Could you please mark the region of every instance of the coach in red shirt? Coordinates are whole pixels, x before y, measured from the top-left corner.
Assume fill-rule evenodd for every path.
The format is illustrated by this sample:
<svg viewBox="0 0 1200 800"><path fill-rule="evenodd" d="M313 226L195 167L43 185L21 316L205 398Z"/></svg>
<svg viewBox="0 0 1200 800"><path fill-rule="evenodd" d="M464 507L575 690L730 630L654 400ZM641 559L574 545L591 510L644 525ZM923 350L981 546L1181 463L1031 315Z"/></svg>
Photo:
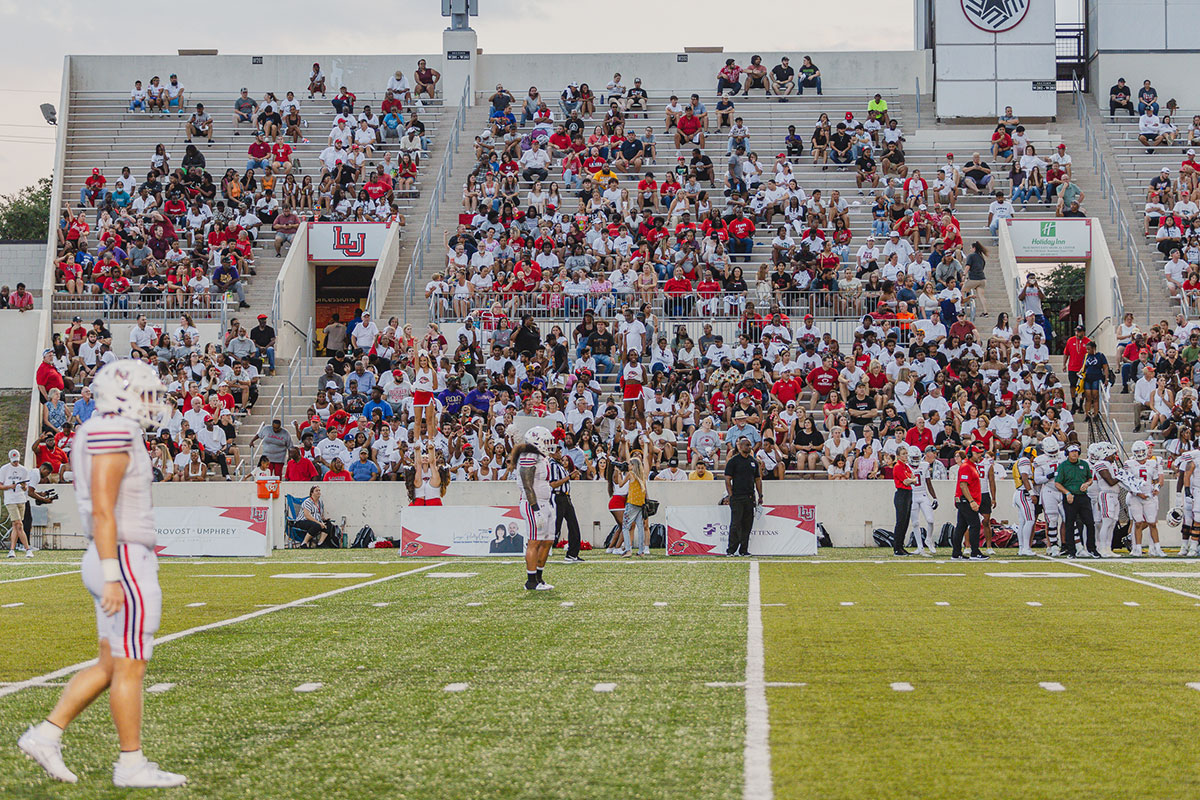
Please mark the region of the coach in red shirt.
<svg viewBox="0 0 1200 800"><path fill-rule="evenodd" d="M1079 403L1082 399L1082 395L1077 396L1075 389L1087 355L1086 346L1091 340L1084 334L1085 328L1083 324L1077 324L1074 335L1066 343L1063 354L1063 364L1068 376L1068 385L1071 396L1073 413L1080 413Z"/></svg>
<svg viewBox="0 0 1200 800"><path fill-rule="evenodd" d="M912 486L916 481L914 472L909 463L909 447L899 447L896 451L896 461L893 471L893 478L895 487L894 504L896 515L896 522L893 535L893 546L894 554L900 556L911 555L904 547L909 525L912 502Z"/></svg>
<svg viewBox="0 0 1200 800"><path fill-rule="evenodd" d="M959 465L955 491L955 502L957 510L957 520L954 535L952 539L952 559L965 560L962 550L964 535L969 531L971 551L970 560L984 560L988 558L980 549L980 536L981 522L979 511L982 498L981 489L981 479L978 465L983 459L985 452L980 446L971 446L967 458Z"/></svg>

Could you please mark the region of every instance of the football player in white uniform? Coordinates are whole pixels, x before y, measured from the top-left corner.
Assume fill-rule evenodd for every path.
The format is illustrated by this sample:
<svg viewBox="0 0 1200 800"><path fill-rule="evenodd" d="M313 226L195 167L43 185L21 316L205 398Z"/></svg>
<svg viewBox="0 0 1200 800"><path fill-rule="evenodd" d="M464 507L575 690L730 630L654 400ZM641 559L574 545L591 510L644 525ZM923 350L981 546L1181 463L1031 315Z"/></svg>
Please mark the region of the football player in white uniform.
<svg viewBox="0 0 1200 800"><path fill-rule="evenodd" d="M181 786L186 777L164 771L142 754L142 684L161 616L162 598L157 576L155 524L151 497L152 469L141 431L162 426L169 415L165 388L150 365L136 360L117 360L101 368L91 383L96 407L91 419L77 427L70 457L82 525L89 544L82 561L82 581L92 596L99 635L98 661L74 675L50 715L25 733L18 742L19 748L57 780L74 784L78 779L63 763L60 739L65 728L107 689L121 752L113 770L113 783L119 787L145 788Z"/></svg>
<svg viewBox="0 0 1200 800"><path fill-rule="evenodd" d="M1035 490L1033 460L1037 454L1035 448L1031 446L1023 450L1015 465L1015 479L1019 481L1013 496L1013 504L1017 512L1018 555L1025 556L1035 555L1032 549L1032 533L1036 518Z"/></svg>
<svg viewBox="0 0 1200 800"><path fill-rule="evenodd" d="M914 537L916 553L927 556L936 556L934 517L934 512L938 506L938 499L931 483L932 467L937 457L937 449L932 445L926 448L922 459L912 466L915 481L912 485L912 517L914 524Z"/></svg>
<svg viewBox="0 0 1200 800"><path fill-rule="evenodd" d="M1196 469L1200 461L1200 450L1194 449L1182 453L1176 464L1179 474L1176 491L1182 491L1183 499L1182 543L1178 555L1184 557L1200 555L1200 534L1194 514L1194 504L1195 496L1200 493L1200 469Z"/></svg>
<svg viewBox="0 0 1200 800"><path fill-rule="evenodd" d="M542 426L534 426L525 433L525 442L514 449L512 458L516 467L517 479L521 487L520 511L529 528L525 555L527 578L525 585L526 590L549 590L554 588L543 580L543 572L554 537L556 517L550 482L549 456L555 444L550 431Z"/></svg>
<svg viewBox="0 0 1200 800"><path fill-rule="evenodd" d="M1159 496L1163 481L1162 471L1158 459L1152 455L1148 442L1139 440L1134 442L1131 447L1132 457L1125 462L1127 469L1144 482L1146 491L1143 495L1128 494L1127 499L1127 508L1133 527L1131 555L1141 557L1143 533L1148 528L1151 539L1148 552L1152 556L1164 556L1160 546L1157 524L1159 508Z"/></svg>
<svg viewBox="0 0 1200 800"><path fill-rule="evenodd" d="M1055 488L1055 477L1061 458L1061 444L1054 436L1047 436L1042 440L1041 452L1034 460L1034 480L1039 490L1043 512L1046 524L1046 540L1048 556L1057 557L1060 553L1060 527L1064 517L1063 508L1063 495Z"/></svg>
<svg viewBox="0 0 1200 800"><path fill-rule="evenodd" d="M1097 549L1102 558L1116 558L1120 557L1112 551L1113 533L1119 517L1119 491L1120 485L1114 470L1118 456L1118 448L1109 442L1094 442L1088 446L1088 461L1092 468L1092 476L1093 510L1099 523L1097 533Z"/></svg>

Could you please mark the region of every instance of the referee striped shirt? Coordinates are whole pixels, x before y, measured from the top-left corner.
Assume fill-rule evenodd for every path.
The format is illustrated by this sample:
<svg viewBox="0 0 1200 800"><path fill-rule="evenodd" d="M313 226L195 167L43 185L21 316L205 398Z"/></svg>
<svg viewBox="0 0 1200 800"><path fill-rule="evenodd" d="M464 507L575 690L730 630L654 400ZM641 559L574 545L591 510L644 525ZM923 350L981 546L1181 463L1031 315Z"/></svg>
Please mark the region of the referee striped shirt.
<svg viewBox="0 0 1200 800"><path fill-rule="evenodd" d="M549 479L551 483L562 480L569 477L569 473L565 467L556 460L549 458ZM565 483L552 489L554 496L570 496L570 480Z"/></svg>

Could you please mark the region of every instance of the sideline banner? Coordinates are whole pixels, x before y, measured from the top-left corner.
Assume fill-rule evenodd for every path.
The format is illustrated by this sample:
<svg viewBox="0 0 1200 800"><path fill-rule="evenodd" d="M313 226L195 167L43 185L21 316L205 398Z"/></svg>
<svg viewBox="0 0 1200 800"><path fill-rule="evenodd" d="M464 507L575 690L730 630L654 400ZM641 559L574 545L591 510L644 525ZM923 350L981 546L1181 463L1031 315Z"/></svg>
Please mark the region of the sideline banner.
<svg viewBox="0 0 1200 800"><path fill-rule="evenodd" d="M263 506L220 507L208 506L186 507L158 507L154 508L157 543L155 549L158 556L246 556L261 557L269 554L270 545L267 534L269 507Z"/></svg>
<svg viewBox="0 0 1200 800"><path fill-rule="evenodd" d="M524 552L528 526L517 506L501 506L405 507L401 512L402 543L400 552L404 556L461 556L518 555Z"/></svg>
<svg viewBox="0 0 1200 800"><path fill-rule="evenodd" d="M780 555L797 556L817 554L815 505L777 505L757 507L749 541L749 550L752 555ZM675 506L666 508L666 542L668 555L724 555L727 551L730 514L728 506Z"/></svg>

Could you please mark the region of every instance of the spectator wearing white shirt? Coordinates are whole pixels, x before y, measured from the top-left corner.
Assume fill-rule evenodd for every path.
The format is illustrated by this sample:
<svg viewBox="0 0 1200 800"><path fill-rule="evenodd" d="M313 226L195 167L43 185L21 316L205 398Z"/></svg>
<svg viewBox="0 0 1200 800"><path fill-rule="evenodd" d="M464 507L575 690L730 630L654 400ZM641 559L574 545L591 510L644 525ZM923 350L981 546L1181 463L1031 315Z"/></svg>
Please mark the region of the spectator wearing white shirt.
<svg viewBox="0 0 1200 800"><path fill-rule="evenodd" d="M892 230L889 235L889 241L884 245L882 253L883 258L887 259L891 254L895 253L898 257L898 262L900 267L906 267L913 255L915 251L911 243L907 240L900 237L899 231Z"/></svg>
<svg viewBox="0 0 1200 800"><path fill-rule="evenodd" d="M1152 108L1148 105L1138 120L1139 142L1147 148L1147 153L1154 153L1154 148L1164 143L1165 138L1161 131L1161 121Z"/></svg>
<svg viewBox="0 0 1200 800"><path fill-rule="evenodd" d="M988 226L991 233L994 237L998 235L998 230L1001 220L1012 218L1015 214L1015 209L1011 202L1007 201L1002 191L995 192L995 200L989 205L988 218Z"/></svg>
<svg viewBox="0 0 1200 800"><path fill-rule="evenodd" d="M927 341L935 345L939 345L948 335L946 327L942 322L940 316L940 310L932 310L928 319L919 319L913 322L912 326L914 330L918 330L923 332Z"/></svg>
<svg viewBox="0 0 1200 800"><path fill-rule="evenodd" d="M361 321L354 327L352 339L355 349L360 352L368 352L374 345L380 333L369 312L364 312Z"/></svg>
<svg viewBox="0 0 1200 800"><path fill-rule="evenodd" d="M130 343L131 357L142 359L148 356L156 337L154 331L147 324L147 320L145 314L139 314L135 324L130 331L129 339Z"/></svg>
<svg viewBox="0 0 1200 800"><path fill-rule="evenodd" d="M538 180L543 181L547 180L549 174L548 169L551 160L548 152L542 149L540 143L534 139L529 150L525 151L518 162L522 169L522 177L528 181Z"/></svg>
<svg viewBox="0 0 1200 800"><path fill-rule="evenodd" d="M1031 310L1026 312L1024 321L1018 325L1018 334L1021 348L1024 350L1032 346L1034 342L1034 335L1043 335L1043 329L1037 322L1035 313Z"/></svg>

